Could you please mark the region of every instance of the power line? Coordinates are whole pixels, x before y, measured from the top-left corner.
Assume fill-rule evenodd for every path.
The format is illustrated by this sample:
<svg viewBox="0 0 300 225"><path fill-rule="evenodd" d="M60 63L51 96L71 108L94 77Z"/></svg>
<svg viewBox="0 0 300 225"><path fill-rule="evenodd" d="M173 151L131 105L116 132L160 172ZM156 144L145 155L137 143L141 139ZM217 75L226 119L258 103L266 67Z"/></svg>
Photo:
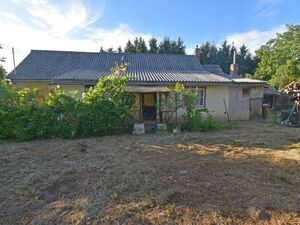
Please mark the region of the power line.
<svg viewBox="0 0 300 225"><path fill-rule="evenodd" d="M0 43L0 45L3 49L11 51L12 49L13 48L14 48L16 53L20 54L24 54L22 55L27 54L28 54L29 51L27 51L14 47L11 46L3 43Z"/></svg>

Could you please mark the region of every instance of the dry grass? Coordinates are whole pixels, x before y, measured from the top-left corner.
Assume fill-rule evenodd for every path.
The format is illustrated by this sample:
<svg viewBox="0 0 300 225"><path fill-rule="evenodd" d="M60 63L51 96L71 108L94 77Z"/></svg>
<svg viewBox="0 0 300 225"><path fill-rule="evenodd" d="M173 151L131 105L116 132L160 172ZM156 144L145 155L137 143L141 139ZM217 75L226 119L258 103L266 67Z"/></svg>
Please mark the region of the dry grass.
<svg viewBox="0 0 300 225"><path fill-rule="evenodd" d="M237 124L233 129L214 133L190 133L175 135L166 133L142 136L127 135L74 140L52 140L17 143L0 143L0 224L300 224L300 129L283 127L260 122L246 122Z"/></svg>

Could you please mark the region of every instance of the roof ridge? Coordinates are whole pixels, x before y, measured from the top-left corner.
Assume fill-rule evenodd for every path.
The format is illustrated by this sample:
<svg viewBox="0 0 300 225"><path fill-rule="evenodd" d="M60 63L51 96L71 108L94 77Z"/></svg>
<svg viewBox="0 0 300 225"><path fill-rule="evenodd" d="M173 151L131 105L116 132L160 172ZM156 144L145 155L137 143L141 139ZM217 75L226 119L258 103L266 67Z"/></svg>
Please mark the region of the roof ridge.
<svg viewBox="0 0 300 225"><path fill-rule="evenodd" d="M119 53L115 52L96 52L82 51L64 50L59 50L41 49L31 49L31 52L47 52L64 53L75 53L92 54L104 54L119 55L117 54L124 55L172 55L176 56L191 57L195 57L195 55L184 54L166 53L148 53L150 52L142 53L129 53L123 52Z"/></svg>

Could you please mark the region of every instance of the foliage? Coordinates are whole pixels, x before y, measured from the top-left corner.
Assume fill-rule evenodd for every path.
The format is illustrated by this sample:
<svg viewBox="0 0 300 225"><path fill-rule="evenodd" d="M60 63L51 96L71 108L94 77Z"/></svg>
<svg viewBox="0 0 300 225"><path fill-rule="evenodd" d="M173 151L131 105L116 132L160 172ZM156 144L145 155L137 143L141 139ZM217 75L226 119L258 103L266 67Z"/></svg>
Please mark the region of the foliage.
<svg viewBox="0 0 300 225"><path fill-rule="evenodd" d="M126 65L119 65L113 69L110 76L100 79L95 88L91 88L79 101L75 97L75 93L65 93L59 88L54 88L44 101L40 101L38 90L21 89L23 90L13 90L3 81L0 86L0 138L14 138L22 140L57 137L68 138L91 135L98 135L112 133L116 129L123 125L124 121L131 117L133 112L134 97L124 92L128 81L126 74Z"/></svg>
<svg viewBox="0 0 300 225"><path fill-rule="evenodd" d="M164 111L166 110L171 112L171 116L170 120L172 120L174 115L175 115L175 125L178 126L179 126L178 121L178 111L179 109L184 107L184 103L182 95L185 90L184 84L176 83L174 89L174 90L169 93L167 93L165 97L161 100L161 102L159 106L160 107L160 111Z"/></svg>
<svg viewBox="0 0 300 225"><path fill-rule="evenodd" d="M0 80L3 80L5 78L6 72L2 65L0 65Z"/></svg>
<svg viewBox="0 0 300 225"><path fill-rule="evenodd" d="M158 45L158 40L154 37L150 38L147 47L145 40L141 37L136 37L132 43L129 39L127 43L124 51L127 53L148 53L146 52L153 53L174 54L185 54L185 47L184 42L179 36L177 40L172 40L168 37L165 37Z"/></svg>
<svg viewBox="0 0 300 225"><path fill-rule="evenodd" d="M149 45L149 53L157 53L158 51L158 46L157 42L158 42L156 38L152 37L153 38L150 38L148 43Z"/></svg>
<svg viewBox="0 0 300 225"><path fill-rule="evenodd" d="M201 64L215 64L219 65L225 73L229 74L229 69L233 59L233 52L236 51L236 59L239 66L239 74L243 75L248 74L254 74L258 61L256 57L252 56L247 47L243 45L237 50L232 43L231 45L224 41L218 49L215 44L210 42L206 42L201 45L196 51L196 55L198 58Z"/></svg>
<svg viewBox="0 0 300 225"><path fill-rule="evenodd" d="M216 130L223 129L223 125L214 119L209 113L208 108L198 108L195 103L197 99L198 93L198 88L190 89L186 89L181 83L176 83L174 90L165 97L161 102L160 107L160 111L166 108L175 114L175 127L181 127L188 130L199 130L203 131ZM187 111L184 115L184 123L179 125L177 113L180 108L183 108Z"/></svg>
<svg viewBox="0 0 300 225"><path fill-rule="evenodd" d="M136 51L135 47L129 39L128 42L126 44L124 51L126 53L136 53Z"/></svg>
<svg viewBox="0 0 300 225"><path fill-rule="evenodd" d="M262 79L270 82L273 86L277 87L282 88L288 84L293 81L300 81L300 25L287 25L287 31L281 34L277 34L277 37L268 41L267 44L262 46L256 53L260 61L257 69L253 77L257 79Z"/></svg>
<svg viewBox="0 0 300 225"><path fill-rule="evenodd" d="M199 130L203 131L218 130L223 129L223 125L221 124L211 116L207 108L198 108L195 103L197 98L198 89L196 88L197 89L187 91L183 93L184 102L186 107L186 113L184 114L184 118L185 122L184 127L188 130ZM202 115L205 114L204 116Z"/></svg>

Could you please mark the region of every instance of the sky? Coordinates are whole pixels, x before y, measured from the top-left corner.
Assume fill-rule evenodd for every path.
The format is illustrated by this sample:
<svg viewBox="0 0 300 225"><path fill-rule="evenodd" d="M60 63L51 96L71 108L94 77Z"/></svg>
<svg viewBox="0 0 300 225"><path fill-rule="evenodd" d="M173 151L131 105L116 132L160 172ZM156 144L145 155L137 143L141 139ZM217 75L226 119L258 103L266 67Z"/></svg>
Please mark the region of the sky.
<svg viewBox="0 0 300 225"><path fill-rule="evenodd" d="M166 36L176 40L179 35L184 40L187 54L193 54L194 47L208 40L218 45L223 41L226 40L238 47L244 44L254 53L261 45L266 43L269 39L286 30L285 24L300 24L300 0L253 0L249 1L239 0L187 0L183 1L169 0L0 0L0 43L2 47L0 51L0 57L6 57L4 67L8 72L13 69L12 47L15 48L16 65L33 49L83 51L99 52L101 45L105 49L120 46L124 47L127 41L137 36L141 36L147 40L153 36L160 40Z"/></svg>

